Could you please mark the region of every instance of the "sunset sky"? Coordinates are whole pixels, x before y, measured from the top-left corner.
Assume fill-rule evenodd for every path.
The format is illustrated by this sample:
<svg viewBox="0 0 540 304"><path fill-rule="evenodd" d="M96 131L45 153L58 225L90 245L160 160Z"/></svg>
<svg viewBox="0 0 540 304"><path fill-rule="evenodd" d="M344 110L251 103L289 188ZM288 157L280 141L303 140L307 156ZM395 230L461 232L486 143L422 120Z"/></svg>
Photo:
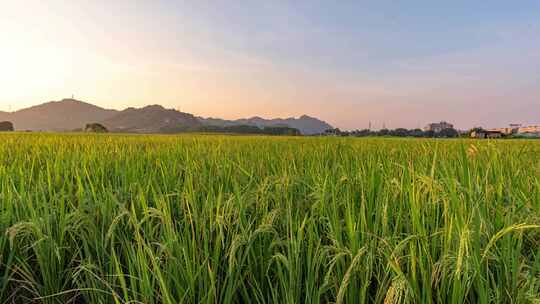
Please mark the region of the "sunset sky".
<svg viewBox="0 0 540 304"><path fill-rule="evenodd" d="M231 1L158 1L118 0L114 1L0 0L0 110L8 111L71 96L103 107L121 109L130 106L158 104L198 115L232 119L251 116L286 117L306 114L318 117L342 129L366 128L371 120L374 127L420 127L431 121L448 120L461 129L479 125L487 127L505 126L509 123L540 123L540 1Z"/></svg>

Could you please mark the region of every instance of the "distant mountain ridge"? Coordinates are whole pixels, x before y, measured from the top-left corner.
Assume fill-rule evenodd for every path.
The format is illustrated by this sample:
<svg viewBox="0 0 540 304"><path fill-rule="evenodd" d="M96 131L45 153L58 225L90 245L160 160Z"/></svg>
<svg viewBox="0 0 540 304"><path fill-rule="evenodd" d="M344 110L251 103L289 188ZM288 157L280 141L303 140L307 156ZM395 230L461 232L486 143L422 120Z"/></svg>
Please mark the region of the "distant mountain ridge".
<svg viewBox="0 0 540 304"><path fill-rule="evenodd" d="M304 135L318 134L333 128L330 124L316 118L305 115L298 118L274 119L266 119L259 117L254 117L246 119L231 120L197 117L189 113L182 112L172 109L167 109L159 105L151 105L141 108L128 108L122 111L106 109L81 101L73 99L64 99L60 101L53 101L12 112L0 112L0 121L11 121L15 126L16 130L47 131L70 131L82 128L86 123L100 123L106 126L110 131L117 132L142 133L174 133L196 129L202 126L217 126L222 127L244 125L262 127L285 126L298 129Z"/></svg>
<svg viewBox="0 0 540 304"><path fill-rule="evenodd" d="M286 126L300 130L301 133L305 135L310 135L323 133L326 130L334 128L329 124L316 118L305 115L298 118L288 118L284 119L280 118L274 119L265 119L257 116L247 119L227 120L212 118L198 118L202 123L208 125L220 126L247 125L260 127L281 126Z"/></svg>

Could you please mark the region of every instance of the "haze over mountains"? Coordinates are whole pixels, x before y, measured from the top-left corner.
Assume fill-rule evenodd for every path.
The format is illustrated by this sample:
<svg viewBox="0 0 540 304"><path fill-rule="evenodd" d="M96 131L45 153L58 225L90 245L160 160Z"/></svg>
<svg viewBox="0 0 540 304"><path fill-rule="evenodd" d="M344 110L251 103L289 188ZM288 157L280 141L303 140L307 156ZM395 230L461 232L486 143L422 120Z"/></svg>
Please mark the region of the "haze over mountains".
<svg viewBox="0 0 540 304"><path fill-rule="evenodd" d="M88 123L100 123L104 125L110 130L116 132L145 133L166 133L194 129L200 126L223 126L245 125L261 127L280 126L285 126L298 129L302 134L307 135L321 133L333 126L321 120L305 115L298 118L274 119L265 119L258 117L235 120L227 120L216 118L205 118L171 109L166 109L159 105L152 105L141 108L130 108L120 111L102 108L88 103L73 99L65 99L60 101L49 102L10 113L6 112L0 112L0 121L10 121L14 123L16 130L47 131L69 131L79 129Z"/></svg>

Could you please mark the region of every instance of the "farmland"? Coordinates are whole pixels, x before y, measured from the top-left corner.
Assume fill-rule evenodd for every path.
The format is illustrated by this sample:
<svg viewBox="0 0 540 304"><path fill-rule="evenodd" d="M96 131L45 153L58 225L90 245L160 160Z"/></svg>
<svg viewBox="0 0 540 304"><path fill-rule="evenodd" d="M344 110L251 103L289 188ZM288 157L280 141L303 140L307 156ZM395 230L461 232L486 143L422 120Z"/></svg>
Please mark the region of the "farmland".
<svg viewBox="0 0 540 304"><path fill-rule="evenodd" d="M0 134L0 303L446 303L539 303L540 291L540 141L521 140L486 141L372 138L330 138L192 135L164 136L17 134Z"/></svg>

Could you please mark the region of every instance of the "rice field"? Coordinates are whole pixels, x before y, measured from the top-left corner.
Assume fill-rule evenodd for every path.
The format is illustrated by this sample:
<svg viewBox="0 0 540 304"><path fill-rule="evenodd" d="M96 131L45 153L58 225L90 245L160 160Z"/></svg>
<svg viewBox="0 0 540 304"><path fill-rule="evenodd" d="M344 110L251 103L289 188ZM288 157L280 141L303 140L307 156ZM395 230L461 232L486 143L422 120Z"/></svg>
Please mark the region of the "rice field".
<svg viewBox="0 0 540 304"><path fill-rule="evenodd" d="M540 303L540 141L516 140L485 141L363 138L329 138L187 135L175 136L16 134L0 134L0 303L403 303Z"/></svg>

